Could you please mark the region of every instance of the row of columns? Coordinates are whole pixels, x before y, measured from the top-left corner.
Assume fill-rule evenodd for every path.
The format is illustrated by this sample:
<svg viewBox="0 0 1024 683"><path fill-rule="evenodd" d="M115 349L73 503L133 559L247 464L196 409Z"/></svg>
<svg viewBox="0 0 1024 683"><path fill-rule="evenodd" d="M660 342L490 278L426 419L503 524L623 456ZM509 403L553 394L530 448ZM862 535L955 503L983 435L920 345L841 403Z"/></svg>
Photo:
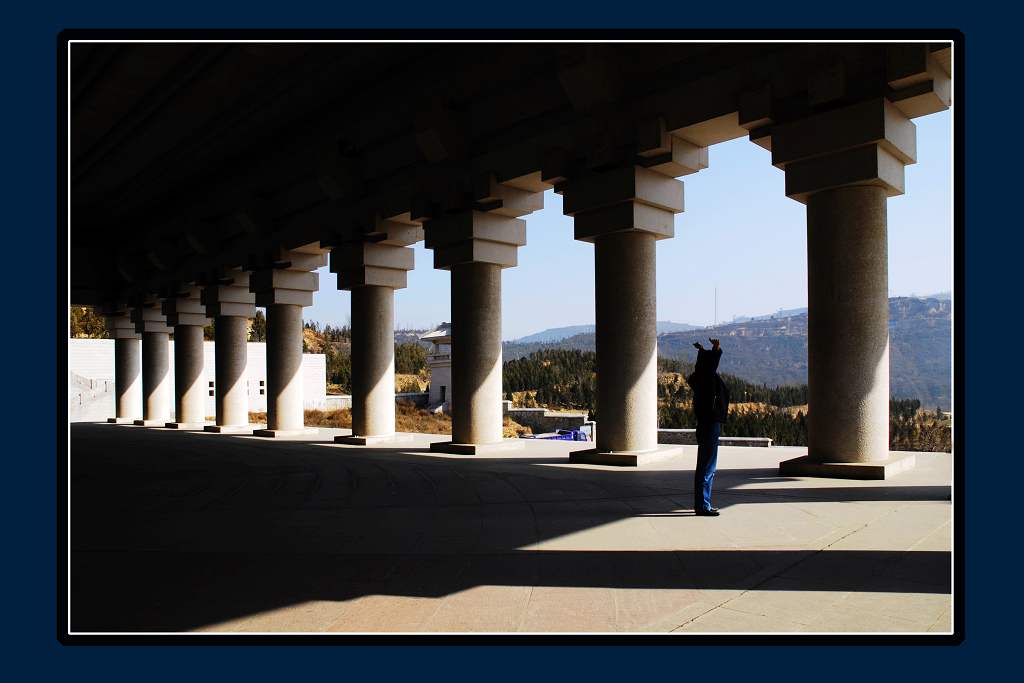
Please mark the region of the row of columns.
<svg viewBox="0 0 1024 683"><path fill-rule="evenodd" d="M915 133L912 121L882 97L771 128L771 135L757 140L771 149L773 164L786 173L786 195L807 205L809 417L809 458L814 461L851 463L882 460L888 457L888 339L886 197L903 192L903 166L915 158ZM433 254L435 268L451 270L452 370L452 441L432 445L435 450L470 453L522 445L502 438L501 270L517 264L517 248L526 244L525 216L543 207L543 194L505 185L488 176L477 185L472 206L425 222L375 219L376 241L351 244L330 254L330 270L338 275L338 288L352 291L353 434L338 441L366 444L402 440L395 432L393 342L395 289L404 288L414 260L410 245L422 239ZM672 454L657 442L656 241L674 236L673 216L683 210L683 184L677 177L707 168L707 150L667 131L663 119L654 119L637 129L638 163L606 170L578 180L556 179L565 214L574 218L574 238L594 244L597 364L597 438L594 450L575 457L619 464L640 463ZM161 314L151 301L131 310L132 329L117 317L107 318L117 351L117 417L125 418L126 404L136 400L139 369L132 357L142 336L141 390L145 422L163 417L168 325L174 328L176 361L175 406L178 422L198 421L196 377L201 375L201 326L212 317L216 328L217 427L224 430L247 424L245 321L259 304L268 310L268 436L301 429L301 311L318 285L312 260L300 267L268 268L250 274L236 269L203 289L164 300Z"/></svg>
<svg viewBox="0 0 1024 683"><path fill-rule="evenodd" d="M319 254L282 255L291 259L278 268L266 268L252 272L232 270L217 274L216 281L200 289L192 284L159 301L154 297L132 303L136 305L109 307L98 312L105 317L109 337L115 338L115 417L109 421L175 428L199 428L216 432L250 432L247 369L248 319L254 316L257 304L267 309L267 384L268 424L258 435L274 437L295 433L303 429L302 386L302 307L312 305L312 292L318 288L318 275L305 269L326 265L326 257ZM203 328L213 321L215 340L215 425L205 425L204 346ZM169 333L174 332L174 422L170 421Z"/></svg>

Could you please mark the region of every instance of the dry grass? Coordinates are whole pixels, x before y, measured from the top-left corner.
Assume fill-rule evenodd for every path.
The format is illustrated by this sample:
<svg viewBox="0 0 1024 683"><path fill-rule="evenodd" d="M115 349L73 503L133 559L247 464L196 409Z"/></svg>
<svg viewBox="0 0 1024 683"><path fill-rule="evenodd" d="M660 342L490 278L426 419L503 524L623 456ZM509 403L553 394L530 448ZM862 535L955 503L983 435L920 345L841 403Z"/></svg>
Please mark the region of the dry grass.
<svg viewBox="0 0 1024 683"><path fill-rule="evenodd" d="M450 413L431 413L412 404L399 401L396 405L396 431L400 432L447 435L452 435L452 425Z"/></svg>
<svg viewBox="0 0 1024 683"><path fill-rule="evenodd" d="M304 410L304 425L308 427L339 428L351 428L352 424L350 409L338 409L330 411L310 410ZM267 423L267 412L249 412L249 423Z"/></svg>
<svg viewBox="0 0 1024 683"><path fill-rule="evenodd" d="M398 402L396 406L396 432L447 435L452 435L452 423L450 413L431 413L410 403ZM337 428L352 428L351 409L345 408L330 411L304 410L304 425L308 427ZM532 434L531 428L522 426L506 417L503 424L503 437L508 438L515 438L522 434ZM249 412L249 423L267 423L267 412Z"/></svg>
<svg viewBox="0 0 1024 683"><path fill-rule="evenodd" d="M532 434L532 429L528 427L519 424L506 416L503 421L503 438L517 438L523 434Z"/></svg>

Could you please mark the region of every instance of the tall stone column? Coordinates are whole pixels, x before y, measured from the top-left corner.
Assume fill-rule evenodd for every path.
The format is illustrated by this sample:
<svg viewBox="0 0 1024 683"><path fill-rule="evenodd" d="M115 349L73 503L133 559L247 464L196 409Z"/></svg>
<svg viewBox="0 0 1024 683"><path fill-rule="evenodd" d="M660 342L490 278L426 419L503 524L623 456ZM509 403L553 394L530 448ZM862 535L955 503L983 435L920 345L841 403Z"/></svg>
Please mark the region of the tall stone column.
<svg viewBox="0 0 1024 683"><path fill-rule="evenodd" d="M349 244L331 252L331 270L338 274L338 288L351 290L352 335L352 436L337 436L334 442L352 445L371 445L406 442L413 439L412 434L396 432L394 360L394 291L407 286L407 272L414 267L414 253L407 245L422 237L422 228L376 219L375 232L385 234L385 239L377 242L361 242Z"/></svg>
<svg viewBox="0 0 1024 683"><path fill-rule="evenodd" d="M133 423L142 416L141 337L135 330L135 326L130 319L130 309L115 311L112 307L99 311L104 316L108 337L115 340L115 416L107 419L108 423Z"/></svg>
<svg viewBox="0 0 1024 683"><path fill-rule="evenodd" d="M166 319L153 298L147 304L134 307L130 317L135 324L136 332L142 336L142 374L143 418L135 421L135 425L152 426L164 426L171 416L171 396L172 378L170 372L169 347L169 336L171 329L167 326Z"/></svg>
<svg viewBox="0 0 1024 683"><path fill-rule="evenodd" d="M312 305L312 293L318 290L318 274L308 270L327 265L328 258L326 254L285 251L277 254L274 266L255 271L250 278L249 288L255 295L256 306L265 307L267 312L267 395L268 417L267 428L255 433L259 436L270 437L294 436L318 431L304 427L302 364L302 307Z"/></svg>
<svg viewBox="0 0 1024 683"><path fill-rule="evenodd" d="M433 451L473 454L499 449L522 448L524 443L517 439L503 439L501 313L501 270L517 265L517 248L526 244L526 222L519 217L543 208L543 194L506 186L496 182L493 174L478 177L473 189L474 207L438 217L425 225L425 246L434 251L434 268L451 270L452 388L450 403L453 427L452 441L431 443Z"/></svg>
<svg viewBox="0 0 1024 683"><path fill-rule="evenodd" d="M395 434L394 337L394 290L384 286L368 285L352 288L352 387L353 395L352 418L352 433L353 437L388 436Z"/></svg>
<svg viewBox="0 0 1024 683"><path fill-rule="evenodd" d="M302 306L295 304L272 304L267 306L267 371L268 421L264 436L276 435L280 432L301 431L304 427L302 367Z"/></svg>
<svg viewBox="0 0 1024 683"><path fill-rule="evenodd" d="M574 217L575 239L595 243L595 284L597 377L596 382L596 448L570 454L574 461L629 466L650 463L682 454L681 446L658 445L657 400L657 355L655 242L674 236L674 214L683 211L683 183L665 173L677 173L679 164L689 161L691 172L706 166L706 150L670 137L663 143L669 151L667 158L651 155L659 164L658 169L629 165L564 184L563 191L563 213Z"/></svg>
<svg viewBox="0 0 1024 683"><path fill-rule="evenodd" d="M596 448L604 452L643 452L657 450L657 350L655 252L655 235L645 232L615 232L595 237L596 367L596 412L600 428L597 432Z"/></svg>
<svg viewBox="0 0 1024 683"><path fill-rule="evenodd" d="M453 430L452 443L457 444L485 444L500 442L503 434L502 386L501 293L501 267L498 263L470 262L455 265L451 267L452 307L452 412Z"/></svg>
<svg viewBox="0 0 1024 683"><path fill-rule="evenodd" d="M214 319L215 353L215 398L216 424L203 427L207 431L225 433L251 433L255 427L248 420L249 405L247 367L248 363L248 319L255 316L255 297L249 290L249 272L231 269L202 289L199 300L205 306L207 317Z"/></svg>
<svg viewBox="0 0 1024 683"><path fill-rule="evenodd" d="M807 205L808 311L808 456L780 463L780 474L850 478L882 478L914 466L913 455L888 453L889 371L886 197L904 193L904 165L914 162L916 154L915 125L895 105L880 97L771 128L772 163L786 172L786 195Z"/></svg>
<svg viewBox="0 0 1024 683"><path fill-rule="evenodd" d="M162 309L174 331L174 375L175 421L166 423L166 427L179 429L202 428L206 423L205 408L206 387L204 381L205 358L203 328L211 323L199 299L200 289L192 285L186 291L162 301Z"/></svg>

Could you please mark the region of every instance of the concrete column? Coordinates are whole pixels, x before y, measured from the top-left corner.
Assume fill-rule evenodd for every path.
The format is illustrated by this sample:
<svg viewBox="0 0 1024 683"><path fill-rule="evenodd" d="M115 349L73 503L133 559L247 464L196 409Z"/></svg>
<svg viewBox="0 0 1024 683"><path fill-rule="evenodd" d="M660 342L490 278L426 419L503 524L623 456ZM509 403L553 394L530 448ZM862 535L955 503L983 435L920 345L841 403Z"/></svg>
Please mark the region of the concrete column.
<svg viewBox="0 0 1024 683"><path fill-rule="evenodd" d="M267 348L268 430L302 430L304 426L302 368L302 306L295 304L275 304L267 306Z"/></svg>
<svg viewBox="0 0 1024 683"><path fill-rule="evenodd" d="M247 318L236 316L216 316L214 320L215 330L215 391L216 427L236 427L248 425L247 350L248 334Z"/></svg>
<svg viewBox="0 0 1024 683"><path fill-rule="evenodd" d="M198 326L180 325L174 328L174 347L175 365L174 376L175 398L175 424L196 424L205 422L204 350L203 328Z"/></svg>
<svg viewBox="0 0 1024 683"><path fill-rule="evenodd" d="M162 310L174 332L174 355L175 361L174 380L175 420L164 425L168 428L180 429L199 428L204 426L206 418L205 412L206 388L204 381L205 360L203 327L211 324L199 299L200 293L196 286L190 285L169 287L168 297L162 303Z"/></svg>
<svg viewBox="0 0 1024 683"><path fill-rule="evenodd" d="M913 454L892 456L888 450L889 369L886 198L904 193L904 166L916 160L916 130L910 119L888 100L879 97L771 128L772 163L786 172L786 196L807 205L808 311L808 455L780 463L780 474L790 476L821 476L841 478L879 479L914 466Z"/></svg>
<svg viewBox="0 0 1024 683"><path fill-rule="evenodd" d="M889 363L886 190L881 187L864 185L826 190L809 196L807 207L808 305L808 386L809 392L808 455L818 462L864 462L888 458L889 402Z"/></svg>
<svg viewBox="0 0 1024 683"><path fill-rule="evenodd" d="M602 452L637 452L657 450L657 337L656 314L655 241L654 234L642 232L615 232L595 238L596 378L596 418L601 428L597 431L596 448Z"/></svg>
<svg viewBox="0 0 1024 683"><path fill-rule="evenodd" d="M496 264L479 262L456 265L451 268L452 310L452 442L456 444L489 444L501 442L503 434L502 390L501 295L501 267Z"/></svg>
<svg viewBox="0 0 1024 683"><path fill-rule="evenodd" d="M352 288L352 435L358 437L395 435L394 330L394 291L391 287L370 285Z"/></svg>
<svg viewBox="0 0 1024 683"><path fill-rule="evenodd" d="M350 445L371 445L407 442L414 438L412 434L396 432L394 364L394 291L407 286L407 272L414 267L414 252L407 246L422 238L423 230L419 225L383 220L374 215L364 228L366 234L374 236L375 242L350 243L331 252L329 269L337 274L337 288L351 290L352 332L352 436L335 436L335 443Z"/></svg>
<svg viewBox="0 0 1024 683"><path fill-rule="evenodd" d="M478 205L488 209L462 211L442 216L425 225L426 247L434 251L434 268L451 270L451 395L449 399L453 424L452 442L432 442L430 450L463 454L478 454L494 450L525 448L522 439L503 439L501 315L501 269L516 266L518 247L526 245L526 221L515 217L543 207L542 194L500 185L490 176L483 179L476 191Z"/></svg>
<svg viewBox="0 0 1024 683"><path fill-rule="evenodd" d="M142 415L141 343L141 338L115 338L115 420L134 420Z"/></svg>
<svg viewBox="0 0 1024 683"><path fill-rule="evenodd" d="M107 418L109 423L133 423L142 416L141 342L141 337L135 330L135 325L131 320L130 310L121 305L107 305L97 309L97 314L103 315L108 337L115 341L115 416Z"/></svg>
<svg viewBox="0 0 1024 683"><path fill-rule="evenodd" d="M142 332L142 381L143 403L143 421L163 423L170 418L170 402L171 382L169 356L169 340L168 333L160 332Z"/></svg>
<svg viewBox="0 0 1024 683"><path fill-rule="evenodd" d="M698 170L706 166L706 150L666 134L653 138L661 147L647 145L651 167L627 166L566 183L563 190L563 212L574 217L575 239L595 244L596 402L596 442L593 450L572 452L572 461L627 466L646 464L682 455L682 447L658 444L657 389L656 240L674 237L674 214L683 211L683 184L673 176ZM655 133L665 127L659 120Z"/></svg>
<svg viewBox="0 0 1024 683"><path fill-rule="evenodd" d="M171 395L173 379L170 373L169 350L169 328L159 302L155 297L148 297L132 310L130 316L135 325L135 331L142 336L141 352L142 366L142 399L143 403L142 418L135 421L135 425L154 426L163 426L171 417Z"/></svg>
<svg viewBox="0 0 1024 683"><path fill-rule="evenodd" d="M317 430L306 428L304 422L302 363L302 307L312 305L312 292L317 291L319 283L318 274L310 271L328 264L328 257L317 243L302 247L305 251L279 249L250 276L248 285L257 306L265 307L267 312L267 428L255 433L259 436L271 438L315 434Z"/></svg>
<svg viewBox="0 0 1024 683"><path fill-rule="evenodd" d="M200 302L205 308L206 316L214 320L215 362L215 425L204 425L204 431L223 433L250 433L257 427L249 422L248 370L248 318L256 316L255 297L249 290L249 271L230 269L212 271L205 279L204 286L200 294Z"/></svg>

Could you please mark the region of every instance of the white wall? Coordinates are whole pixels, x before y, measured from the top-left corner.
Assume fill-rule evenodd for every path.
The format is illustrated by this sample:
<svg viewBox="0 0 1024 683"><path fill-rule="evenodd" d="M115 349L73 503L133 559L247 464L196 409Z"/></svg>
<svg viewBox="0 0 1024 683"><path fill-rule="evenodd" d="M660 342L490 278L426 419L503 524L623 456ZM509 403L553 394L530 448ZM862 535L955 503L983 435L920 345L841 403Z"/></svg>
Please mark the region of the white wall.
<svg viewBox="0 0 1024 683"><path fill-rule="evenodd" d="M68 358L70 370L89 379L114 380L114 339L69 339ZM266 344L250 342L247 346L248 354L249 410L255 412L265 412L267 407L266 386ZM323 407L326 392L326 360L323 354L303 354L302 370L304 408ZM215 396L210 395L210 383L215 382L215 342L207 341L204 345L204 378L207 388L205 413L207 417L215 416ZM173 341L169 341L170 374L173 386L174 360ZM171 405L173 406L173 389L172 385Z"/></svg>

